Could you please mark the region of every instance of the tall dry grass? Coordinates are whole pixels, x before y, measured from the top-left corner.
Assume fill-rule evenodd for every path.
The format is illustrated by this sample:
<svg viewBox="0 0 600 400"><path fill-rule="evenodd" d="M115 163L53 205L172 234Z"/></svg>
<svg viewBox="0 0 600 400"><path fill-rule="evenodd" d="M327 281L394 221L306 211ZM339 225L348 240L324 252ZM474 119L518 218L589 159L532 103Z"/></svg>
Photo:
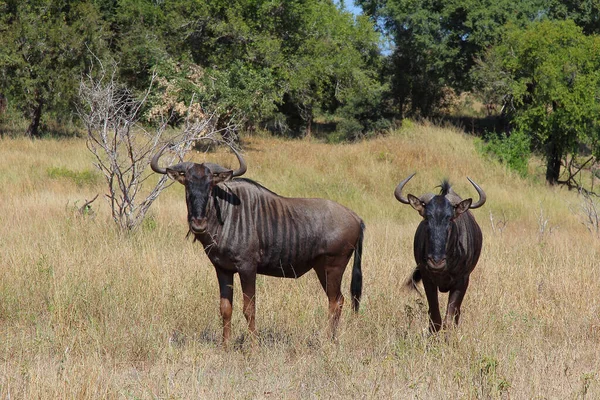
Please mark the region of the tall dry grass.
<svg viewBox="0 0 600 400"><path fill-rule="evenodd" d="M241 291L236 280L233 328L234 347L226 352L219 347L221 328L216 277L199 244L186 240L186 212L182 186L172 186L156 201L143 228L131 235L121 235L112 224L107 204L99 199L92 205L96 215L80 215L75 209L104 189L101 178L94 179L92 160L81 140L0 139L0 376L0 398L123 398L127 399L232 398L286 399L307 398L466 398L599 398L600 285L598 239L588 232L577 212L581 200L575 194L519 178L478 154L471 138L452 130L417 125L384 138L356 144L339 145L257 138L247 139L248 175L281 195L331 198L355 210L367 223L364 256L364 295L359 316L353 316L348 306L343 313L338 344L326 340L327 301L314 273L295 280L259 277L257 284L257 326L261 343L254 351L244 340L247 328L241 312ZM445 338L427 336L426 299L401 287L413 267L412 237L420 218L415 211L395 201L393 191L399 181L414 171L419 172L406 189L417 195L433 190L447 176L462 197L476 195L464 176L470 176L488 192L488 204L474 212L484 232L484 249L463 305L462 324ZM223 152L210 155L211 161L231 166L236 157ZM343 290L348 298L350 273L346 273Z"/></svg>

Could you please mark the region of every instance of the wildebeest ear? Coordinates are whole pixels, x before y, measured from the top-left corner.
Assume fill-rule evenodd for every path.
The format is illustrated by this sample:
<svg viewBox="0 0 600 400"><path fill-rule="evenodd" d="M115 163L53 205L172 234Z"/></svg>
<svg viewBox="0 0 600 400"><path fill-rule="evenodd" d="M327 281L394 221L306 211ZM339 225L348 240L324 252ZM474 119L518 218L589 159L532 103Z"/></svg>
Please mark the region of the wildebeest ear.
<svg viewBox="0 0 600 400"><path fill-rule="evenodd" d="M458 204L455 206L454 217L455 218L457 217L469 209L472 203L472 200L473 199L469 198L462 201Z"/></svg>
<svg viewBox="0 0 600 400"><path fill-rule="evenodd" d="M216 184L230 180L232 177L233 173L232 169L227 171L215 173L212 175L213 183L214 184Z"/></svg>
<svg viewBox="0 0 600 400"><path fill-rule="evenodd" d="M186 180L184 171L180 171L168 168L166 168L166 172L169 177L174 180L182 184L185 184L185 180Z"/></svg>
<svg viewBox="0 0 600 400"><path fill-rule="evenodd" d="M408 194L407 199L408 199L410 204L413 208L419 212L419 214L423 216L425 208L425 204L418 198L412 194Z"/></svg>

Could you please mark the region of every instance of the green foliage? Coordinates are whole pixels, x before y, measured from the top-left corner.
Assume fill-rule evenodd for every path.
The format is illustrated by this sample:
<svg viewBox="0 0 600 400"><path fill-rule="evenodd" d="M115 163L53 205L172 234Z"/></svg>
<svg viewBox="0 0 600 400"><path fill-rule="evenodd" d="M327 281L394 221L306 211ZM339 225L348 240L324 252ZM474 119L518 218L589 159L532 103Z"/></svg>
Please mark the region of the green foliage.
<svg viewBox="0 0 600 400"><path fill-rule="evenodd" d="M338 125L337 129L342 132L346 140L353 140L364 136L366 132L370 132L377 133L387 131L391 128L391 123L388 118L388 111L385 106L385 99L389 89L387 85L379 84L374 77L368 75L363 73L354 73L352 78L356 80L356 84L352 85L340 90L339 96L341 105L335 113L343 119Z"/></svg>
<svg viewBox="0 0 600 400"><path fill-rule="evenodd" d="M358 0L366 15L358 17L344 10L338 1L308 0L72 0L0 0L0 92L6 95L12 108L18 110L29 123L26 134L37 137L50 120L62 124L72 122L80 77L107 60L118 62L118 82L138 94L154 86L143 115L151 119L159 112L173 115L170 124L178 125L193 99L204 114L216 112L221 118L219 124L230 120L249 130L265 129L289 136L311 135L316 121L336 121L335 140L352 140L389 129L391 120L415 116L433 116L442 111L446 94L475 89L492 104L502 104L509 92L514 100L525 93L512 85L510 68L501 50L487 51L513 41L519 46L531 40L529 45L544 63L555 63L578 44L563 43L562 50L550 57L539 48L548 45L545 40L516 39L515 34L535 21L572 19L580 28L579 35L599 33L598 0L495 0ZM581 56L574 55L576 67L566 67L563 75L574 74L577 83L590 90L595 78L585 81L590 74L581 72ZM525 125L539 124L545 109L541 105L536 112L519 115ZM583 103L577 102L576 112L561 99L563 112L584 121ZM382 33L387 35L389 54L381 55ZM569 36L566 28L542 28ZM570 122L563 118L559 124L564 128ZM556 156L563 150L548 150ZM548 39L559 39L550 32ZM533 70L525 66L523 74ZM541 65L537 73L545 74ZM549 86L537 81L538 87ZM590 93L580 93L582 99Z"/></svg>
<svg viewBox="0 0 600 400"><path fill-rule="evenodd" d="M472 369L475 377L474 385L475 383L478 398L488 398L501 397L503 394L508 392L511 386L510 382L498 372L500 364L497 358L489 356L481 356L477 362L472 365Z"/></svg>
<svg viewBox="0 0 600 400"><path fill-rule="evenodd" d="M142 230L148 232L152 232L156 230L158 226L158 224L156 220L153 216L148 216L143 220L142 225Z"/></svg>
<svg viewBox="0 0 600 400"><path fill-rule="evenodd" d="M484 153L495 156L497 158L508 167L516 172L523 177L527 175L528 169L528 162L530 155L530 138L525 132L518 130L514 130L509 137L505 134L498 135L496 134L488 134L485 139L487 140L481 144L481 149Z"/></svg>
<svg viewBox="0 0 600 400"><path fill-rule="evenodd" d="M300 116L307 126L307 133L310 134L311 124L317 109L327 113L336 114L344 120L342 128L351 137L359 136L371 121L378 120L377 113L381 107L382 97L385 87L377 80L377 73L380 67L377 46L378 40L367 18L358 18L354 23L351 15L341 11L330 2L314 2L304 9L301 17L304 23L300 26L296 49L289 56L290 64L287 73L289 80L288 102L296 108Z"/></svg>
<svg viewBox="0 0 600 400"><path fill-rule="evenodd" d="M469 74L477 58L490 46L503 36L505 24L509 21L521 26L540 16L541 2L537 0L521 1L517 2L510 0L454 0L441 2L428 0L362 0L358 1L372 17L383 21L383 27L390 35L395 45L387 73L391 76L393 94L398 104L400 116L405 114L429 116L436 111L444 96L444 87L448 86L453 88L458 92L471 89L473 84Z"/></svg>
<svg viewBox="0 0 600 400"><path fill-rule="evenodd" d="M573 20L576 24L582 28L584 33L588 34L600 34L600 25L598 22L598 17L600 14L600 2L597 0L549 0L547 3L547 12L550 19L561 20Z"/></svg>
<svg viewBox="0 0 600 400"><path fill-rule="evenodd" d="M380 101L370 93L380 95L383 90L378 77L379 59L378 36L367 18L355 18L332 3L314 0L270 1L175 0L167 2L144 0L51 1L20 2L5 0L0 2L0 69L1 89L31 122L29 133L36 136L44 113L50 112L56 118L70 118L80 77L95 63L108 59L115 59L119 66L119 79L127 87L141 92L147 89L156 72L162 81L154 89L146 114L156 107L176 114L182 109L178 104L189 104L193 98L207 113L216 110L224 118L231 118L250 127L266 126L270 121L279 121L278 126L301 128L290 121L298 115L308 133L316 113L326 113L357 122L362 133L379 120Z"/></svg>
<svg viewBox="0 0 600 400"><path fill-rule="evenodd" d="M316 116L326 114L358 122L360 132L348 136L354 137L366 130L372 129L381 118L381 95L385 90L378 77L380 59L377 34L368 18L355 18L329 1L252 1L178 1L161 3L139 0L122 0L118 13L115 41L122 54L121 62L124 79L140 90L148 84L152 66L171 87L177 101L188 105L193 97L208 112L215 110L224 118L232 118L250 128L265 126L275 127L282 132L303 130L310 134L312 122ZM153 107L161 103L166 85L158 86L151 102Z"/></svg>
<svg viewBox="0 0 600 400"><path fill-rule="evenodd" d="M94 6L86 1L64 1L39 0L27 2L0 1L0 83L9 101L14 103L30 122L27 133L32 136L39 136L39 127L43 112L51 112L58 118L69 118L79 82L78 78L84 70L91 51L101 56L104 48L104 24Z"/></svg>
<svg viewBox="0 0 600 400"><path fill-rule="evenodd" d="M600 38L584 35L581 29L572 21L540 21L525 29L512 27L501 44L493 48L479 68L483 84L493 87L505 98L510 99L513 123L518 129L531 135L533 143L544 153L547 163L546 179L550 183L556 183L559 176L561 159L569 153L577 153L579 144L585 142L596 154L600 154L598 139L600 132Z"/></svg>
<svg viewBox="0 0 600 400"><path fill-rule="evenodd" d="M98 174L91 170L75 171L70 170L64 167L51 167L47 169L47 174L49 178L55 179L59 179L63 178L71 181L80 187L86 185L91 185L96 184L99 180Z"/></svg>
<svg viewBox="0 0 600 400"><path fill-rule="evenodd" d="M257 68L250 63L234 60L227 69L213 68L206 70L205 75L207 79L214 80L213 84L206 82L203 86L205 90L199 93L202 102L223 110L227 116L237 114L242 121L261 121L272 117L277 110L276 104L282 97L283 93L273 70L268 68Z"/></svg>

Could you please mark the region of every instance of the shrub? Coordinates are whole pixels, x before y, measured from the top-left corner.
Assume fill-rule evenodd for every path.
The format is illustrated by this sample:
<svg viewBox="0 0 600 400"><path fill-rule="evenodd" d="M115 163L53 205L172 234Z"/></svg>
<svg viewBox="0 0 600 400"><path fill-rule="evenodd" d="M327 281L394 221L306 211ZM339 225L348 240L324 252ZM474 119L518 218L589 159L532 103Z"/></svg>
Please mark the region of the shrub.
<svg viewBox="0 0 600 400"><path fill-rule="evenodd" d="M485 140L480 149L485 153L494 156L511 169L515 171L522 176L526 176L527 172L528 162L530 154L530 137L520 130L515 130L509 135L504 133L499 135L494 133L485 135Z"/></svg>

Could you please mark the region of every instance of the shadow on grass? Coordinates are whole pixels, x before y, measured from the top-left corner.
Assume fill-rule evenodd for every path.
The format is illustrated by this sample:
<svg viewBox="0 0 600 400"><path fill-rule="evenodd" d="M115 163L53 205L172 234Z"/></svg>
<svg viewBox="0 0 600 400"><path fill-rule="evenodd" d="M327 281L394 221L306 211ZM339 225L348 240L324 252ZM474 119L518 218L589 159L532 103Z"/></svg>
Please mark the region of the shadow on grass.
<svg viewBox="0 0 600 400"><path fill-rule="evenodd" d="M322 347L323 343L323 339L319 332L315 332L311 335L307 337L300 337L296 338L298 343L294 340L294 334L286 330L263 329L257 331L257 343L260 348L270 349L279 347L292 348L299 344L308 349L318 349ZM169 337L169 344L174 347L184 347L193 342L217 347L221 346L222 342L221 331L207 328L197 334L187 335L178 330L174 330ZM236 351L243 351L252 346L253 340L249 332L245 332L232 339L230 348Z"/></svg>
<svg viewBox="0 0 600 400"><path fill-rule="evenodd" d="M39 134L33 137L36 139L46 139L77 138L81 138L85 137L86 133L85 129L71 122L71 123L62 124L55 121L50 121L41 125L39 130ZM16 138L19 137L26 137L28 125L25 119L6 113L0 116L0 137Z"/></svg>

